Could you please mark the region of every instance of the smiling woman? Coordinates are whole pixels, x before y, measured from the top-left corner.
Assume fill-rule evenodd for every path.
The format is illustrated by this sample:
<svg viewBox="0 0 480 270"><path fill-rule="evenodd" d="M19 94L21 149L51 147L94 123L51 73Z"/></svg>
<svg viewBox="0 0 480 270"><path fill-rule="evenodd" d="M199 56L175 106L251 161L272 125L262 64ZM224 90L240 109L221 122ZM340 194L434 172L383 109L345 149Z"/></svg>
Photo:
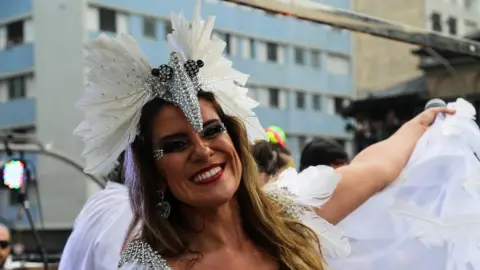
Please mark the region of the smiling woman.
<svg viewBox="0 0 480 270"><path fill-rule="evenodd" d="M276 269L280 266L286 269L322 269L322 260L318 248L318 241L310 241L317 236L309 228L292 219L281 214L283 210L261 191L258 181L258 173L257 168L249 152L249 144L245 128L241 120L225 114L211 92L199 91L198 95L204 128L202 132L197 133L179 108L161 99L155 99L145 105L140 120L140 132L131 147L133 160L127 160L127 164L136 164L133 175L128 176L133 209L138 221L133 224L131 228L141 227L138 237L165 257L172 267L181 269L192 263L201 269L219 269L232 260L240 262L246 269L254 265L264 266L260 269ZM162 218L159 215L159 191L165 194L162 203L168 203L172 209L169 215ZM153 149L163 150L163 156L157 160L151 154ZM225 253L221 247L232 244L235 249Z"/></svg>

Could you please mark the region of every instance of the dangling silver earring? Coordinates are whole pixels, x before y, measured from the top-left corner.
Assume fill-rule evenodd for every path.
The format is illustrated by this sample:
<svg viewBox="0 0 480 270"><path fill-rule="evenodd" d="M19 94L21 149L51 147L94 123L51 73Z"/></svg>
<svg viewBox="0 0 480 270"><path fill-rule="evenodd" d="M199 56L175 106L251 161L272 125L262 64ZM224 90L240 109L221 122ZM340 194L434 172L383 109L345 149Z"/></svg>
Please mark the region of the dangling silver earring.
<svg viewBox="0 0 480 270"><path fill-rule="evenodd" d="M169 216L171 211L171 207L169 203L168 202L164 200L164 192L161 190L159 190L158 193L159 201L156 206L158 212L160 216L164 219L168 219Z"/></svg>

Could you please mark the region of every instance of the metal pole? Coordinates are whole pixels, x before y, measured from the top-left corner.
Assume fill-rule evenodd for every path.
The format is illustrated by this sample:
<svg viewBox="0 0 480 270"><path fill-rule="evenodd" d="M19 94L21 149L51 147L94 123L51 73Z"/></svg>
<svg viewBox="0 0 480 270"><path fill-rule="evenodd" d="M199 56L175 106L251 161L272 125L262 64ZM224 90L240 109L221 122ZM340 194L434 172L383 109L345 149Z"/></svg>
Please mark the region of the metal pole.
<svg viewBox="0 0 480 270"><path fill-rule="evenodd" d="M480 58L480 43L475 41L447 36L413 27L383 20L365 15L336 8L307 0L224 0L224 1L252 7L270 12L277 13L317 23L330 25L334 27L345 29L356 32L364 33L379 37L443 51L448 51L473 57Z"/></svg>

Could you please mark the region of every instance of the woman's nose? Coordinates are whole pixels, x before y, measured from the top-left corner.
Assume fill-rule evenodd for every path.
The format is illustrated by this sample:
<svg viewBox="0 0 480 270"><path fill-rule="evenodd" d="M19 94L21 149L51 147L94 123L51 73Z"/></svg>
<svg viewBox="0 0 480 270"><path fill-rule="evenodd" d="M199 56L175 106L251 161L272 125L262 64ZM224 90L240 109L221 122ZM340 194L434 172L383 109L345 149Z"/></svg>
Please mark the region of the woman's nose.
<svg viewBox="0 0 480 270"><path fill-rule="evenodd" d="M209 143L205 141L199 136L197 136L197 137L193 142L193 151L192 156L194 160L202 160L200 161L206 160L213 154L213 150L209 147Z"/></svg>

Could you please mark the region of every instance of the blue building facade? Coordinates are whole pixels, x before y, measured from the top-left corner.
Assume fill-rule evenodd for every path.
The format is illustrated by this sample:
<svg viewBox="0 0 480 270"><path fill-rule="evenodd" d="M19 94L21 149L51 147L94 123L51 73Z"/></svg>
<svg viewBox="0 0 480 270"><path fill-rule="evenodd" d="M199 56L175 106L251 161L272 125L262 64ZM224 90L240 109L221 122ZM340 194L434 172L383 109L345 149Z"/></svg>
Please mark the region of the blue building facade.
<svg viewBox="0 0 480 270"><path fill-rule="evenodd" d="M298 20L291 17L269 13L217 0L204 0L202 16L216 15L216 34L228 41L226 56L233 61L236 68L251 75L249 80L250 96L261 103L256 111L264 127L275 125L282 127L287 133L289 148L298 161L300 150L309 139L319 136L335 138L348 146L351 139L344 127L345 123L338 112L350 99L354 92L351 58L352 50L350 33L327 26ZM10 129L20 132L32 132L43 123L37 123L37 99L43 98L35 93L35 70L39 68L35 64L35 40L42 38L69 38L52 35L35 36L33 24L34 13L32 0L17 0L0 2L0 130ZM101 33L127 32L137 40L145 53L154 65L166 63L168 55L167 34L171 27L168 21L170 11L183 11L188 18L193 12L195 0L95 0L85 0L85 36L92 38ZM321 0L325 4L350 10L350 0ZM0 213L9 218L13 218L17 208L0 202Z"/></svg>

